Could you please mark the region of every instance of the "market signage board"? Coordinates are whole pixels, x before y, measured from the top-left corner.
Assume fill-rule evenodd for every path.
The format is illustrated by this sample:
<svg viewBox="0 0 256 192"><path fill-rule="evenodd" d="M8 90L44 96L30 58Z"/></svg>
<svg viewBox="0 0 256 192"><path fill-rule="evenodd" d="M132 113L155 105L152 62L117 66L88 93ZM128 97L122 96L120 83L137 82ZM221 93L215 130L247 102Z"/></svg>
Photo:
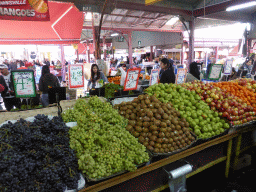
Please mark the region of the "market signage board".
<svg viewBox="0 0 256 192"><path fill-rule="evenodd" d="M158 84L159 78L159 69L153 69L152 71L151 69L150 83L150 85Z"/></svg>
<svg viewBox="0 0 256 192"><path fill-rule="evenodd" d="M177 69L176 80L175 78L176 84L180 84L185 83L187 75L187 69L179 68Z"/></svg>
<svg viewBox="0 0 256 192"><path fill-rule="evenodd" d="M208 79L213 80L218 80L220 79L223 66L222 64L216 64L212 65L212 66L210 70L209 77Z"/></svg>
<svg viewBox="0 0 256 192"><path fill-rule="evenodd" d="M39 81L41 76L42 70L42 66L36 66L36 70L35 71L36 73L35 78L36 84L39 84Z"/></svg>
<svg viewBox="0 0 256 192"><path fill-rule="evenodd" d="M133 69L129 69L127 72L127 73L124 85L124 91L135 90L137 89L138 84L139 76L141 69L139 68L135 68Z"/></svg>
<svg viewBox="0 0 256 192"><path fill-rule="evenodd" d="M83 66L82 64L80 65L69 65L69 87L70 89L75 88L80 88L84 87L84 73Z"/></svg>
<svg viewBox="0 0 256 192"><path fill-rule="evenodd" d="M227 60L225 64L224 70L224 74L227 75L231 75L232 73L232 67L233 61L231 60Z"/></svg>
<svg viewBox="0 0 256 192"><path fill-rule="evenodd" d="M18 98L27 98L36 97L36 91L34 75L34 71L32 70L13 70L15 71L11 71L11 76L14 87L15 97Z"/></svg>
<svg viewBox="0 0 256 192"><path fill-rule="evenodd" d="M160 1L162 0L145 0L145 5L150 5Z"/></svg>
<svg viewBox="0 0 256 192"><path fill-rule="evenodd" d="M0 3L0 20L12 20L31 21L50 21L49 9L48 4L48 0L1 0Z"/></svg>

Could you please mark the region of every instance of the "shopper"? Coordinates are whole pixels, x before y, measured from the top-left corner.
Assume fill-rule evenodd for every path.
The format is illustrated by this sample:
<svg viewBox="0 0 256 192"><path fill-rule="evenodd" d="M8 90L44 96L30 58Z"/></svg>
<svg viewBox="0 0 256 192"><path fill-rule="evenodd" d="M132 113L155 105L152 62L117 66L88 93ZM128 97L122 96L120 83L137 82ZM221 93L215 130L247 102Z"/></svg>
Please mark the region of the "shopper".
<svg viewBox="0 0 256 192"><path fill-rule="evenodd" d="M4 64L0 64L0 71L3 76L4 79L7 87L7 89L3 96L2 95L6 110L9 111L15 106L16 108L20 108L21 107L21 103L19 98L15 98L14 96L14 92L13 85L11 79L11 74L8 69L8 67Z"/></svg>
<svg viewBox="0 0 256 192"><path fill-rule="evenodd" d="M58 78L54 75L50 73L50 71L49 66L45 65L44 67L43 65L41 76L39 80L39 90L42 91L41 102L42 100L42 105L45 107L49 105L49 97L48 92L49 88L60 87L60 84Z"/></svg>
<svg viewBox="0 0 256 192"><path fill-rule="evenodd" d="M172 66L171 67L168 60L169 59L163 58L160 63L161 70L160 73L159 78L160 76L160 83L175 83L175 76Z"/></svg>
<svg viewBox="0 0 256 192"><path fill-rule="evenodd" d="M4 98L6 94L6 93L8 90L8 88L2 75L0 75L0 95L1 93L0 99L1 101L1 97ZM3 110L2 106L2 102L0 102L0 110Z"/></svg>
<svg viewBox="0 0 256 192"><path fill-rule="evenodd" d="M91 77L88 82L87 89L88 90L89 90L91 85L91 88L95 88L96 87L96 83L100 83L98 82L102 79L104 83L108 83L108 81L104 74L102 73L104 72L99 71L98 65L97 64L93 64L91 67Z"/></svg>

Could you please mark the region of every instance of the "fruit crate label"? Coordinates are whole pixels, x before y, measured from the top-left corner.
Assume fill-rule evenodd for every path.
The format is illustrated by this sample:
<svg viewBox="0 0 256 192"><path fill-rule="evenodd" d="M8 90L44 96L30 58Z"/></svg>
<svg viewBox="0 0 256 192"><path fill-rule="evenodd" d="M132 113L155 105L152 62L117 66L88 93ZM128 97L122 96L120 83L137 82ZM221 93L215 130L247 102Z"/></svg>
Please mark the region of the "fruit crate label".
<svg viewBox="0 0 256 192"><path fill-rule="evenodd" d="M180 84L185 83L187 74L187 69L185 69L179 68L177 71L176 80L176 84Z"/></svg>
<svg viewBox="0 0 256 192"><path fill-rule="evenodd" d="M139 76L141 69L139 68L135 68L133 69L129 69L127 72L127 73L124 85L124 91L132 90L136 90L137 88L139 77Z"/></svg>
<svg viewBox="0 0 256 192"><path fill-rule="evenodd" d="M150 83L150 85L158 84L159 76L159 69L153 69L152 71L151 69Z"/></svg>
<svg viewBox="0 0 256 192"><path fill-rule="evenodd" d="M15 95L16 98L25 98L36 97L36 91L34 75L34 71L32 70L15 70L11 72L11 78L13 83Z"/></svg>
<svg viewBox="0 0 256 192"><path fill-rule="evenodd" d="M69 87L70 89L75 88L79 88L84 87L84 80L83 65L79 64L75 65L69 65Z"/></svg>
<svg viewBox="0 0 256 192"><path fill-rule="evenodd" d="M212 65L212 66L210 70L210 72L209 79L212 80L218 80L220 79L223 66L224 65L219 64L216 64Z"/></svg>

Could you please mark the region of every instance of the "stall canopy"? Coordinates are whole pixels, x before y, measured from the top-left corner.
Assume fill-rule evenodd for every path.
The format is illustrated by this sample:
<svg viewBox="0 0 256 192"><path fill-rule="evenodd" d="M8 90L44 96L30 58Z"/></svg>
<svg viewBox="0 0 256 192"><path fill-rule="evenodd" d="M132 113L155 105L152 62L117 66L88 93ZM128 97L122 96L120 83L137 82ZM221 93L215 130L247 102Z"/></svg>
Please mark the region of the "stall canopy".
<svg viewBox="0 0 256 192"><path fill-rule="evenodd" d="M0 29L0 44L72 44L79 43L83 26L83 13L79 11L73 3L55 2L49 1L50 21L45 22L33 21L25 21L3 20L0 21L1 28Z"/></svg>

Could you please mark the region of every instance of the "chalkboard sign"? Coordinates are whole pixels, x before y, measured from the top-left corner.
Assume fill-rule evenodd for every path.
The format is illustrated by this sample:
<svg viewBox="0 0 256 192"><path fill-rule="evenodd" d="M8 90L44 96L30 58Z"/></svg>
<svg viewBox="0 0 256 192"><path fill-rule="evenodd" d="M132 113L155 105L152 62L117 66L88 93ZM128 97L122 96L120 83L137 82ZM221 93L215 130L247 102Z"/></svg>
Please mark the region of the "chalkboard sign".
<svg viewBox="0 0 256 192"><path fill-rule="evenodd" d="M84 87L84 78L83 65L69 65L69 87L70 89L75 88L79 88Z"/></svg>
<svg viewBox="0 0 256 192"><path fill-rule="evenodd" d="M139 78L139 76L141 69L139 68L135 68L133 69L129 69L127 72L127 73L124 85L124 91L135 90L137 89L138 82Z"/></svg>
<svg viewBox="0 0 256 192"><path fill-rule="evenodd" d="M211 67L209 75L209 78L207 79L214 80L218 80L220 79L223 66L224 65L218 64L213 64Z"/></svg>
<svg viewBox="0 0 256 192"><path fill-rule="evenodd" d="M158 84L159 76L159 69L153 69L152 71L151 69L150 83L150 85Z"/></svg>
<svg viewBox="0 0 256 192"><path fill-rule="evenodd" d="M185 83L187 74L187 70L188 69L178 68L176 77L175 82L176 80L176 84L180 84Z"/></svg>
<svg viewBox="0 0 256 192"><path fill-rule="evenodd" d="M34 71L32 70L13 70L15 71L11 71L11 78L13 83L15 95L16 98L27 98L36 97L36 91L34 75Z"/></svg>

